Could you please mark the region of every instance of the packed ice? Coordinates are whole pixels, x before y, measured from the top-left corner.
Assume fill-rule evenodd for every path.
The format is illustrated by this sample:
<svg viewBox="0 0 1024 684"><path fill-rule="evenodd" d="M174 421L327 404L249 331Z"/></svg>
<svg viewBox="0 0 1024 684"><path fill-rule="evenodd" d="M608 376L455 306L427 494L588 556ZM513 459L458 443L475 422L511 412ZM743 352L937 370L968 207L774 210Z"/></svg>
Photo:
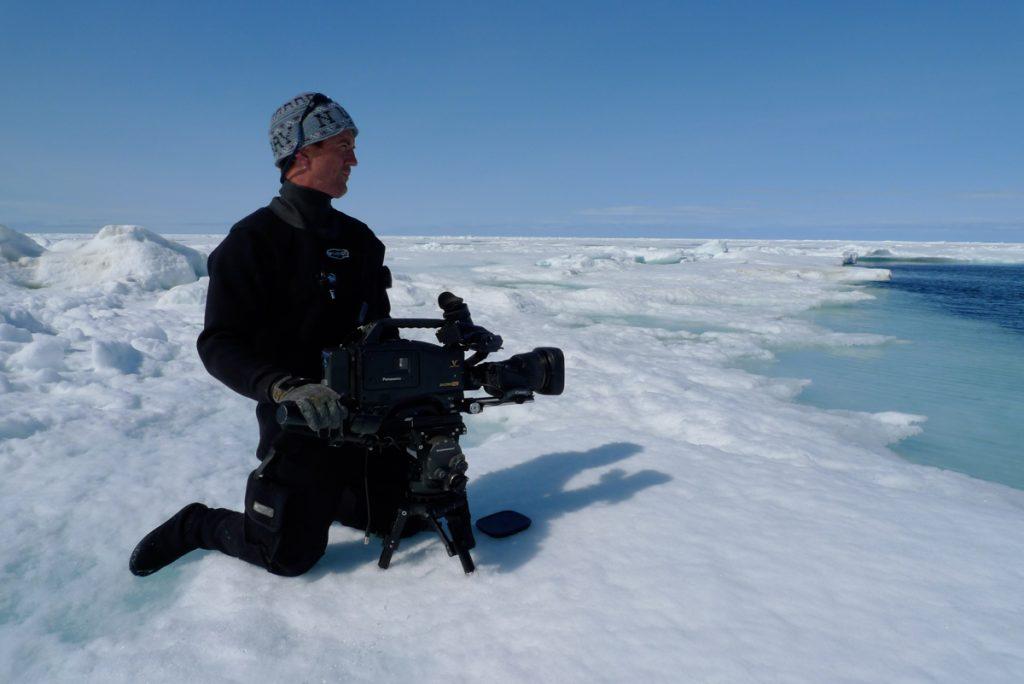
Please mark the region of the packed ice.
<svg viewBox="0 0 1024 684"><path fill-rule="evenodd" d="M743 364L795 347L879 346L895 342L879 334L828 331L801 315L818 306L860 306L872 296L862 285L889 273L855 266L855 257L930 258L1024 262L1024 245L810 241L384 237L395 284L389 294L398 317L436 317L436 294L447 289L466 299L478 323L503 336L509 354L552 345L566 351L566 393L467 417L471 508L477 516L511 507L533 518L530 530L502 541L478 535L477 574L467 578L429 534L405 542L386 573L376 567L377 544L363 546L361 533L335 525L327 554L310 574L287 580L219 554L198 552L146 579L128 574L127 556L140 537L190 500L239 510L257 439L252 403L209 378L195 352L206 293L205 257L223 236L161 236L136 226L107 226L94 235L27 236L0 226L0 678L4 681L628 681L1020 681L1024 674L1024 492L900 460L887 446L919 431L927 416L825 410L794 402L809 380L753 375Z"/></svg>

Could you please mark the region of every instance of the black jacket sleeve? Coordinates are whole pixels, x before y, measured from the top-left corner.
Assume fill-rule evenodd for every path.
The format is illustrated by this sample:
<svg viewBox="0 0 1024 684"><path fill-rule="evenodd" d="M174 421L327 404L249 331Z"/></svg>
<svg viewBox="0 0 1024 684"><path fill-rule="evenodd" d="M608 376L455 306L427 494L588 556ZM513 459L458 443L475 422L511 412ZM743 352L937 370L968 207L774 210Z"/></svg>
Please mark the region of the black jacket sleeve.
<svg viewBox="0 0 1024 684"><path fill-rule="evenodd" d="M232 230L222 243L209 255L208 266L210 280L206 305L204 328L197 341L199 355L208 371L219 380L238 393L258 401L270 401L269 390L273 383L289 374L287 370L274 366L269 360L273 357L266 345L271 336L266 329L265 311L270 300L275 271L274 252L266 237L258 231L239 226Z"/></svg>
<svg viewBox="0 0 1024 684"><path fill-rule="evenodd" d="M368 313L364 320L370 321L390 316L391 307L387 291L391 286L391 274L389 268L384 266L374 269L372 278L373 282L368 295Z"/></svg>

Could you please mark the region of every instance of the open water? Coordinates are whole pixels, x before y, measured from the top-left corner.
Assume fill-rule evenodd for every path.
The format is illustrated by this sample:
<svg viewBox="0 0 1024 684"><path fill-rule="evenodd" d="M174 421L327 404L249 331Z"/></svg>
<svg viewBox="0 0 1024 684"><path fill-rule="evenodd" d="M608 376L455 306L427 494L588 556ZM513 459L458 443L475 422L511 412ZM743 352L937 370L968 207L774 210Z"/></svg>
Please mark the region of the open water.
<svg viewBox="0 0 1024 684"><path fill-rule="evenodd" d="M848 306L821 308L811 314L816 323L835 330L881 333L898 339L882 346L835 351L815 349L780 351L777 362L759 370L777 376L808 378L812 381L799 400L821 407L878 412L889 410L926 415L922 433L894 445L893 450L913 462L950 469L1024 490L1024 265L981 265L946 262L879 261L868 265L889 268L892 280L867 286L876 301Z"/></svg>

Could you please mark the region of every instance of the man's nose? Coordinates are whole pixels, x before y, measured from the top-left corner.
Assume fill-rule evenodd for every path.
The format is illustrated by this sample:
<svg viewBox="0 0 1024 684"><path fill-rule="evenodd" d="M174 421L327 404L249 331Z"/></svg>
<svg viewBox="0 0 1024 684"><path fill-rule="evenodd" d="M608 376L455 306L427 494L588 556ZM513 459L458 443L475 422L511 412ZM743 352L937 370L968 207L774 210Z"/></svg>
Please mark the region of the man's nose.
<svg viewBox="0 0 1024 684"><path fill-rule="evenodd" d="M354 166L358 165L358 161L356 155L354 151L351 151L348 156L346 163L350 166Z"/></svg>

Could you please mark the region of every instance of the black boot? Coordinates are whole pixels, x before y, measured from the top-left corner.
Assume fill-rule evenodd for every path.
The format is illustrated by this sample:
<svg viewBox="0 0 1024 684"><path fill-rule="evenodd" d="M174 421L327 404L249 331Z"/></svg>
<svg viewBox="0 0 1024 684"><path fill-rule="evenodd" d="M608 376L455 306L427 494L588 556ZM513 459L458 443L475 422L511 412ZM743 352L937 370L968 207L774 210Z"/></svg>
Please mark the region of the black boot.
<svg viewBox="0 0 1024 684"><path fill-rule="evenodd" d="M148 534L137 545L130 556L129 569L136 576L147 576L172 563L186 554L200 547L198 534L204 515L209 509L201 503L193 503L186 506L172 517Z"/></svg>

